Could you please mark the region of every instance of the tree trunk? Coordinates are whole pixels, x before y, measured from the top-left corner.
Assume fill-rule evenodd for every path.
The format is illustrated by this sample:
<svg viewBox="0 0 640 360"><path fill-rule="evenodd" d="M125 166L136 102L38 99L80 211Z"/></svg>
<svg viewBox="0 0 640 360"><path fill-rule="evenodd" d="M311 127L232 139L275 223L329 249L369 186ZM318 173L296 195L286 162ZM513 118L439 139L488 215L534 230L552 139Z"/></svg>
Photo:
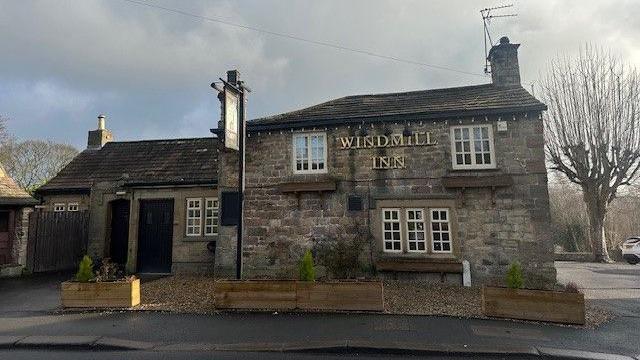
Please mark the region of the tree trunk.
<svg viewBox="0 0 640 360"><path fill-rule="evenodd" d="M589 237L595 261L598 262L611 262L608 252L604 230L604 221L607 209L606 200L605 202L601 201L594 191L585 191L584 197L586 202L589 221Z"/></svg>

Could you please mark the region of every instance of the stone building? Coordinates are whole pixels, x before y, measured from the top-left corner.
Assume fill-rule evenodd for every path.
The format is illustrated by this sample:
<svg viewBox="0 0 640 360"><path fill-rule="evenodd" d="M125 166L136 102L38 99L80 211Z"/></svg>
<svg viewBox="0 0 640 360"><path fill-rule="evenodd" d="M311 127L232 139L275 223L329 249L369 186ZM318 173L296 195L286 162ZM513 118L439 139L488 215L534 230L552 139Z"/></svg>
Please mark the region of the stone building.
<svg viewBox="0 0 640 360"><path fill-rule="evenodd" d="M218 230L217 167L217 140L213 138L202 138L115 142L111 133L105 126L105 118L101 115L98 120L98 129L89 132L87 149L82 152L55 177L38 189L44 211L89 211L88 254L96 258L108 257L118 263L125 264L128 272L162 273L177 272L213 272L213 252Z"/></svg>
<svg viewBox="0 0 640 360"><path fill-rule="evenodd" d="M523 266L529 284L548 286L555 282L544 148L542 113L547 108L520 85L517 45L504 38L490 52L492 84L386 94L348 96L299 110L251 121L247 123L245 213L243 255L244 276L296 277L298 263L303 253L325 239L348 241L364 236L368 242L366 258L381 276L406 276L459 282L463 259L469 261L473 282L480 283L501 281L509 264L518 260ZM220 226L216 249L215 270L217 276L233 276L235 266L236 226ZM237 154L224 149L219 155L218 190L222 199L237 188Z"/></svg>
<svg viewBox="0 0 640 360"><path fill-rule="evenodd" d="M9 177L1 165L0 168L0 277L5 276L19 276L26 265L29 215L37 201L16 184L14 180Z"/></svg>

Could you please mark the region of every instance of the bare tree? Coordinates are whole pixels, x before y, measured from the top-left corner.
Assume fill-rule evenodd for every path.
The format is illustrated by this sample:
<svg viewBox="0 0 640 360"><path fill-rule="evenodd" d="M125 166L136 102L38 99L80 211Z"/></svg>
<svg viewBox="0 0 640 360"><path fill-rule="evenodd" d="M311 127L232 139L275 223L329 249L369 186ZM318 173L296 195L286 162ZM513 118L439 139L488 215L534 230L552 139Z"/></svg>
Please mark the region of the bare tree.
<svg viewBox="0 0 640 360"><path fill-rule="evenodd" d="M10 139L10 135L7 128L7 118L1 115L0 116L0 147L4 144Z"/></svg>
<svg viewBox="0 0 640 360"><path fill-rule="evenodd" d="M576 57L564 57L554 60L541 82L542 96L549 109L546 115L546 151L552 169L561 172L572 182L580 186L587 211L589 222L589 237L596 261L610 261L604 233L604 224L609 204L615 199L619 187L628 185L637 177L640 164L640 77L635 69L625 66L619 58L601 49L585 46Z"/></svg>
<svg viewBox="0 0 640 360"><path fill-rule="evenodd" d="M60 144L49 141L35 140L17 141L14 139L10 139L0 146L0 161L4 166L6 171L16 182L20 186L29 192L32 192L54 176L76 156L78 152L72 145Z"/></svg>

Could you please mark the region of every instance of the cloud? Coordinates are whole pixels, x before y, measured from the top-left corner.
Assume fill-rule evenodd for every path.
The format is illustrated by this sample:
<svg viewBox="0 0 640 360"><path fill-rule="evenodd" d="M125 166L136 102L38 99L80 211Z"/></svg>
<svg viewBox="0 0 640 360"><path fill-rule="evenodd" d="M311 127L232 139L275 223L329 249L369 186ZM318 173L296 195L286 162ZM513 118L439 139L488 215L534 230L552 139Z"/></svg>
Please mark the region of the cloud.
<svg viewBox="0 0 640 360"><path fill-rule="evenodd" d="M87 131L95 126L95 115L105 112L117 139L130 139L184 136L207 136L219 117L215 96L208 84L236 67L253 90L249 98L248 114L251 118L290 110L350 94L402 91L482 83L490 81L487 77L450 72L386 60L241 29L116 0L74 1L33 0L0 3L0 107L0 111L14 119L11 129L22 137L46 137L84 146ZM297 1L293 0L184 1L144 0L148 3L300 37L481 74L484 64L483 34L479 12L481 7L502 4L495 1L482 3L466 0L350 0ZM640 63L640 20L632 14L640 13L640 2L627 0L603 1L556 0L534 1L517 0L513 9L519 16L515 18L496 19L490 26L495 41L504 34L521 44L520 57L522 77L526 83L535 82L550 57L562 52L575 52L585 41L611 48L633 64Z"/></svg>

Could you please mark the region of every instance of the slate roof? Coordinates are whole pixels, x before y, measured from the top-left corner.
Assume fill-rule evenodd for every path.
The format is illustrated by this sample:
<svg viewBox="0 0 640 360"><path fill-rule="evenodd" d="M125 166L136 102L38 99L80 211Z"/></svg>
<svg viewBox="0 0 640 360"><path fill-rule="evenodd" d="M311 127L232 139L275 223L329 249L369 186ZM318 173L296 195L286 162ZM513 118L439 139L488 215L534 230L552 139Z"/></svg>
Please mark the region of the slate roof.
<svg viewBox="0 0 640 360"><path fill-rule="evenodd" d="M403 119L412 117L422 119L443 118L455 116L468 116L546 110L546 106L534 97L520 85L510 86L498 86L491 84L427 90L396 93L348 96L329 101L299 110L253 120L249 124L249 130L255 130L316 125L324 125L365 121L384 121L390 118Z"/></svg>
<svg viewBox="0 0 640 360"><path fill-rule="evenodd" d="M88 191L94 183L106 181L121 181L124 186L147 185L217 184L217 139L208 137L203 138L155 140L120 142L109 142L100 150L85 150L77 156L51 180L37 190L37 193L81 191Z"/></svg>
<svg viewBox="0 0 640 360"><path fill-rule="evenodd" d="M38 203L34 198L30 196L27 192L18 186L12 178L7 175L4 169L0 165L0 205L34 205Z"/></svg>

